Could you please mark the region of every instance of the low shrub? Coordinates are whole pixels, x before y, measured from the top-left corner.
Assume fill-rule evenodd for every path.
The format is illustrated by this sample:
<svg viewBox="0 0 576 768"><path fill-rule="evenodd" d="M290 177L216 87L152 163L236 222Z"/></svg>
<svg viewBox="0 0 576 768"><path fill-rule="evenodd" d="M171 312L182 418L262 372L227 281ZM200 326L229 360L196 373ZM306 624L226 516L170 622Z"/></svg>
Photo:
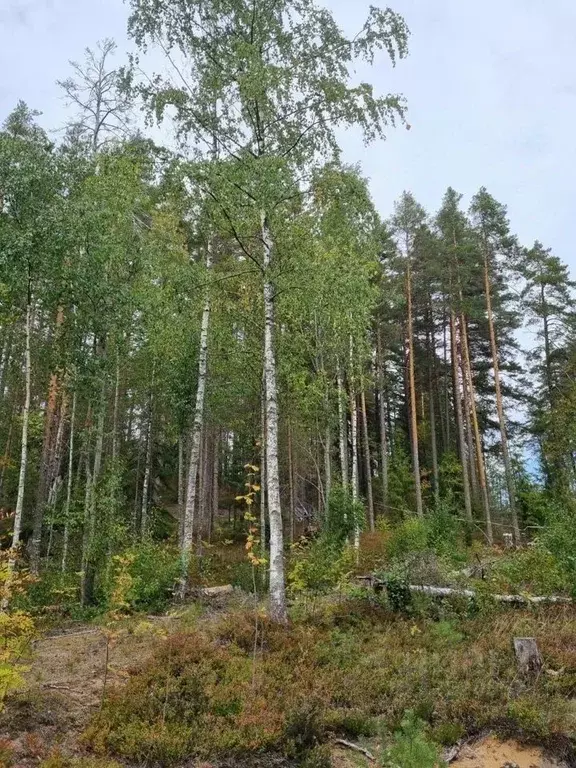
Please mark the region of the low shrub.
<svg viewBox="0 0 576 768"><path fill-rule="evenodd" d="M391 746L385 751L382 762L383 768L438 768L443 764L440 758L440 749L436 743L432 741L427 732L425 723L417 718L413 711L408 711L403 719L399 730L395 732Z"/></svg>
<svg viewBox="0 0 576 768"><path fill-rule="evenodd" d="M536 542L535 546L515 552L496 561L493 565L490 572L491 582L495 591L516 594L526 592L533 594L548 595L569 590L570 582L568 574L556 557L540 543Z"/></svg>
<svg viewBox="0 0 576 768"><path fill-rule="evenodd" d="M475 617L456 617L437 623L412 614L402 617L366 601L327 602L325 611L311 620L280 627L254 612L238 612L196 630L161 641L147 663L133 674L125 688L112 692L86 732L86 742L97 752L136 762L171 765L194 759L241 759L268 751L293 758L301 764L322 758L322 745L332 733L355 739L371 735L380 721L398 732L386 754L387 765L424 766L438 754L435 744L455 741L464 733L505 724L508 731L538 739L576 730L576 721L570 701L576 691L575 612L572 607L556 606L538 611L520 610ZM556 675L542 675L528 685L518 679L511 639L515 636L536 636L548 668L562 671Z"/></svg>
<svg viewBox="0 0 576 768"><path fill-rule="evenodd" d="M290 568L288 572L288 582L290 593L294 596L300 594L317 595L324 594L334 591L337 587L342 585L354 568L354 554L351 548L323 534L319 539L301 543L293 548Z"/></svg>
<svg viewBox="0 0 576 768"><path fill-rule="evenodd" d="M146 610L153 612L159 612L165 609L171 600L180 572L180 557L176 548L166 544L162 544L151 541L143 541L114 557L111 572L105 586L105 598L108 609L114 611Z"/></svg>

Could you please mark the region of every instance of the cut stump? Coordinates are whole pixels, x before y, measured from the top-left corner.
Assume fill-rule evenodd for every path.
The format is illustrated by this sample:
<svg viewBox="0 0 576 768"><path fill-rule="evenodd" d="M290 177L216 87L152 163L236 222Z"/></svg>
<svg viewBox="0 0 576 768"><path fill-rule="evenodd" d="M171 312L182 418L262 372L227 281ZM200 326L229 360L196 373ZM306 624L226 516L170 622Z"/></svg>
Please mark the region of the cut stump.
<svg viewBox="0 0 576 768"><path fill-rule="evenodd" d="M513 643L519 672L524 675L532 675L537 674L541 671L543 664L541 656L535 638L514 638Z"/></svg>

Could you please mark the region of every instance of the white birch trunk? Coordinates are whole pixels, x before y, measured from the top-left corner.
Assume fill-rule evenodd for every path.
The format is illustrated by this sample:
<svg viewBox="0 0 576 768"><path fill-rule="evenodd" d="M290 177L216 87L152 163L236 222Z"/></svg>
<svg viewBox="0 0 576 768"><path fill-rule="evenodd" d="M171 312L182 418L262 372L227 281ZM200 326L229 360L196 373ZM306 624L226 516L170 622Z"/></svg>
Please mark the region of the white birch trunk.
<svg viewBox="0 0 576 768"><path fill-rule="evenodd" d="M142 537L146 537L148 526L149 492L152 457L152 394L149 403L149 411L147 423L145 466L142 487L141 510L141 516L140 520L141 526L141 533Z"/></svg>
<svg viewBox="0 0 576 768"><path fill-rule="evenodd" d="M327 512L330 497L332 488L332 431L329 423L326 427L324 454L325 494L325 498L324 511Z"/></svg>
<svg viewBox="0 0 576 768"><path fill-rule="evenodd" d="M194 415L190 441L191 445L187 479L187 488L182 527L181 555L182 561L180 589L179 589L181 600L185 594L190 554L192 550L198 491L198 474L201 442L204 422L204 408L207 377L208 341L211 307L210 296L207 292L202 316L198 370L198 382ZM206 268L210 272L212 264L212 246L210 242L207 247L206 260Z"/></svg>
<svg viewBox="0 0 576 768"><path fill-rule="evenodd" d="M352 492L352 500L357 503L359 499L358 451L358 429L357 406L357 399L352 366L353 364L353 341L350 337L350 363L351 367L350 384L350 404L351 426L352 458L352 476L351 480ZM355 526L354 535L354 548L359 551L360 543L360 529L358 521Z"/></svg>
<svg viewBox="0 0 576 768"><path fill-rule="evenodd" d="M25 397L22 415L21 454L17 499L15 511L12 544L12 548L15 552L20 543L24 502L24 497L28 459L28 434L31 397L31 360L30 345L32 318L32 302L29 294L27 305L25 331Z"/></svg>
<svg viewBox="0 0 576 768"><path fill-rule="evenodd" d="M342 486L347 487L349 482L348 467L348 454L347 431L347 425L345 403L345 397L342 374L338 363L337 370L338 406L339 424L339 448L340 456L341 476Z"/></svg>
<svg viewBox="0 0 576 768"><path fill-rule="evenodd" d="M261 398L261 439L260 462L260 535L262 552L266 553L267 549L266 501L266 411L265 384L264 371L263 374L263 382Z"/></svg>
<svg viewBox="0 0 576 768"><path fill-rule="evenodd" d="M263 211L261 217L261 233L264 251L263 265L264 269L264 283L263 290L265 321L264 348L264 367L266 386L265 394L266 412L266 448L267 492L270 535L270 613L273 620L283 623L287 622L284 569L283 532L280 492L278 445L278 413L276 367L274 346L275 308L274 288L270 273L272 259L273 243L266 215Z"/></svg>
<svg viewBox="0 0 576 768"><path fill-rule="evenodd" d="M367 488L368 520L371 533L375 531L375 522L373 496L372 481L371 455L370 448L366 402L364 387L361 391L362 426L363 430L364 453Z"/></svg>

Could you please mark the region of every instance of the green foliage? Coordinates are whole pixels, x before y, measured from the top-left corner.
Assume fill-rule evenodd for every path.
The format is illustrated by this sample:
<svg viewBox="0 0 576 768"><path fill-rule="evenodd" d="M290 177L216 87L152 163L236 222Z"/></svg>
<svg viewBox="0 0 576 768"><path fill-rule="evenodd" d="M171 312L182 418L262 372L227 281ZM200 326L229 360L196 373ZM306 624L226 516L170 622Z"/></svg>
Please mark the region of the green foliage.
<svg viewBox="0 0 576 768"><path fill-rule="evenodd" d="M146 540L133 546L114 557L112 570L105 585L105 596L108 609L114 611L127 611L137 610L160 611L166 608L173 595L173 591L179 577L180 559L178 551L167 545Z"/></svg>
<svg viewBox="0 0 576 768"><path fill-rule="evenodd" d="M414 553L423 552L429 549L429 527L426 521L420 518L414 517L408 517L394 528L390 537L386 544L386 554L390 560L399 560L408 555Z"/></svg>
<svg viewBox="0 0 576 768"><path fill-rule="evenodd" d="M6 698L11 692L19 689L23 685L24 681L22 674L25 669L21 664L22 660L29 652L36 630L34 622L30 614L13 606L15 596L25 592L29 583L28 575L24 571L20 572L16 569L12 552L5 550L0 552L0 599L2 606L0 613L0 713L3 709Z"/></svg>
<svg viewBox="0 0 576 768"><path fill-rule="evenodd" d="M353 568L354 560L354 554L351 548L339 542L330 536L324 535L310 542L303 542L293 546L288 578L289 589L293 595L303 594L317 595L331 592L338 587L343 585Z"/></svg>
<svg viewBox="0 0 576 768"><path fill-rule="evenodd" d="M527 592L536 595L547 595L564 592L575 583L570 581L570 571L565 569L565 564L540 543L523 550L518 551L497 560L492 567L490 575L493 587L496 591L515 594Z"/></svg>
<svg viewBox="0 0 576 768"><path fill-rule="evenodd" d="M392 745L386 750L382 762L383 768L439 768L443 764L440 758L440 749L427 735L425 723L418 719L412 711L407 711L403 719L399 730L395 732Z"/></svg>
<svg viewBox="0 0 576 768"><path fill-rule="evenodd" d="M421 760L418 768L439 755L435 743L451 743L465 733L505 723L510 732L525 728L532 738L543 738L570 728L573 717L569 701L575 678L568 671L574 663L573 637L576 621L570 609L553 607L536 612L519 610L436 622L426 618L392 616L385 608L363 601L323 602L323 610L287 627L275 625L260 614L237 612L157 643L150 657L130 678L125 686L111 693L85 735L93 749L136 762L178 764L196 757L210 760L235 759L269 752L288 755L302 761L316 754L332 733L354 738L373 735L377 720L399 729L386 755L390 765L404 766L403 759ZM567 670L558 676L541 675L530 687L519 689L516 665L509 638L536 634L549 668Z"/></svg>
<svg viewBox="0 0 576 768"><path fill-rule="evenodd" d="M322 529L326 542L333 542L335 546L341 546L354 535L355 530L364 528L366 523L366 514L363 505L358 501L354 501L349 488L337 485L332 488L328 501L325 518L322 525Z"/></svg>
<svg viewBox="0 0 576 768"><path fill-rule="evenodd" d="M538 542L553 555L559 567L566 575L572 592L576 594L576 512L569 506L561 508L555 507L548 517L546 526L538 538Z"/></svg>
<svg viewBox="0 0 576 768"><path fill-rule="evenodd" d="M115 761L97 757L68 757L57 752L40 762L40 768L121 768L121 765Z"/></svg>

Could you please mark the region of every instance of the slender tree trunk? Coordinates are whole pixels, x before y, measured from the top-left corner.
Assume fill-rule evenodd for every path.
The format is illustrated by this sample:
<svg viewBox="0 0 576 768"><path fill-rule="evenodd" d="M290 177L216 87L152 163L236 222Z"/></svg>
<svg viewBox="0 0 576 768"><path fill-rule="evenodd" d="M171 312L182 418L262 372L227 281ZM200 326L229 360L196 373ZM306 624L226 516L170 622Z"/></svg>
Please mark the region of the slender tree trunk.
<svg viewBox="0 0 576 768"><path fill-rule="evenodd" d="M180 518L182 519L183 515L184 495L184 441L181 433L178 438L178 459L177 502L179 509Z"/></svg>
<svg viewBox="0 0 576 768"><path fill-rule="evenodd" d="M40 468L40 477L33 517L33 527L30 554L30 563L31 571L34 575L38 574L40 565L41 543L43 522L46 500L51 481L50 474L50 468L53 462L54 439L57 428L56 420L57 404L60 388L60 378L57 371L53 371L50 378L45 418L45 424L43 445ZM57 310L55 337L59 337L59 332L64 320L64 310L61 305Z"/></svg>
<svg viewBox="0 0 576 768"><path fill-rule="evenodd" d="M445 309L445 313L443 327L443 352L444 374L444 399L445 421L443 421L443 431L444 429L443 442L445 451L450 451L451 446L450 423L450 398L449 393L450 387L448 382L449 378L448 373L449 369L448 364L448 341L447 336L448 322Z"/></svg>
<svg viewBox="0 0 576 768"><path fill-rule="evenodd" d="M359 468L358 445L358 421L357 398L353 365L354 355L353 340L350 336L350 368L349 385L350 407L351 440L352 446L352 466L351 481L352 499L355 503L359 501ZM354 546L358 554L360 546L360 530L359 521L355 523L354 536Z"/></svg>
<svg viewBox="0 0 576 768"><path fill-rule="evenodd" d="M325 438L324 455L325 492L325 496L324 513L326 514L332 489L332 431L329 422L326 426Z"/></svg>
<svg viewBox="0 0 576 768"><path fill-rule="evenodd" d="M72 407L70 421L70 427L68 453L68 461L67 484L66 499L64 511L64 524L63 545L61 565L61 570L64 574L67 568L70 527L70 514L73 483L73 466L75 433L75 425L77 401L77 392L74 390L72 402Z"/></svg>
<svg viewBox="0 0 576 768"><path fill-rule="evenodd" d="M288 421L288 464L289 486L289 539L292 544L295 539L295 486L292 433L290 418Z"/></svg>
<svg viewBox="0 0 576 768"><path fill-rule="evenodd" d="M467 381L467 377L462 346L462 329L460 326L460 339L459 360L461 372L463 401L463 419L466 443L467 447L467 464L469 475L473 508L477 506L479 495L479 485L474 458L475 458L475 453L471 420L471 406Z"/></svg>
<svg viewBox="0 0 576 768"><path fill-rule="evenodd" d="M348 448L347 423L345 403L346 401L344 389L342 373L338 363L337 370L338 404L339 424L339 445L342 486L347 487L349 483L348 462Z"/></svg>
<svg viewBox="0 0 576 768"><path fill-rule="evenodd" d="M198 492L198 477L200 450L204 421L204 408L207 377L208 339L211 309L211 302L209 293L207 293L204 306L201 325L200 346L198 369L198 382L194 415L190 441L191 445L187 479L187 488L183 519L181 549L182 555L182 564L180 590L180 597L183 598L185 594L190 554L193 546L194 527ZM208 243L206 258L206 267L209 272L212 266L212 243Z"/></svg>
<svg viewBox="0 0 576 768"><path fill-rule="evenodd" d="M514 476L509 453L508 440L501 387L498 350L496 338L492 306L488 254L484 253L484 284L489 331L494 377L497 411L501 436L502 454L504 465L514 537L516 544L521 544L521 538L516 506L516 493Z"/></svg>
<svg viewBox="0 0 576 768"><path fill-rule="evenodd" d="M153 410L153 395L151 391L149 398L146 438L146 450L144 472L142 487L141 504L141 515L140 519L141 533L142 537L146 536L148 531L149 492L152 462L152 432Z"/></svg>
<svg viewBox="0 0 576 768"><path fill-rule="evenodd" d="M5 381L6 373L9 367L12 347L12 330L10 329L7 333L3 344L2 353L0 360L0 400L4 399L5 389Z"/></svg>
<svg viewBox="0 0 576 768"><path fill-rule="evenodd" d="M266 553L268 544L266 517L266 411L265 378L263 370L263 377L261 397L261 435L260 458L260 531L261 547Z"/></svg>
<svg viewBox="0 0 576 768"><path fill-rule="evenodd" d="M410 414L410 428L412 460L414 477L417 516L423 517L423 506L421 484L418 437L417 409L415 379L414 343L413 324L412 288L411 265L411 259L408 253L407 260L406 287L407 303L408 367Z"/></svg>
<svg viewBox="0 0 576 768"><path fill-rule="evenodd" d="M275 351L274 346L275 312L275 294L270 272L272 264L273 243L266 215L261 213L261 231L264 253L263 265L264 271L264 301L265 323L264 348L264 364L266 383L266 454L267 484L270 532L270 611L272 620L282 623L288 622L285 593L283 531L281 508L278 448L278 410Z"/></svg>
<svg viewBox="0 0 576 768"><path fill-rule="evenodd" d="M104 437L104 428L106 405L106 383L103 379L97 425L93 467L90 473L89 459L87 455L87 486L85 504L85 528L83 540L81 587L81 602L84 606L91 598L94 564L92 560L92 554L96 523L96 506L97 486L99 481L102 462Z"/></svg>
<svg viewBox="0 0 576 768"><path fill-rule="evenodd" d="M361 401L362 419L364 450L365 466L367 490L368 518L369 528L372 533L375 529L375 521L373 495L372 480L371 455L369 437L366 401L364 387L362 387L360 395Z"/></svg>
<svg viewBox="0 0 576 768"><path fill-rule="evenodd" d="M466 319L463 313L461 319L462 351L463 351L465 371L466 375L465 379L469 393L469 398L476 453L476 461L480 490L480 494L486 527L486 534L489 544L492 545L493 541L493 530L485 464L478 419L476 404L475 388L473 379L468 339L468 333Z"/></svg>
<svg viewBox="0 0 576 768"><path fill-rule="evenodd" d="M432 459L432 474L434 501L437 509L440 502L440 492L436 422L435 393L435 372L436 350L435 330L433 310L431 298L429 296L429 333L427 334L428 350L428 381L429 397L428 404L430 427L431 457Z"/></svg>
<svg viewBox="0 0 576 768"><path fill-rule="evenodd" d="M211 542L215 522L218 520L219 506L219 478L220 456L220 430L219 428L214 431L213 444L212 481L212 500L209 523L209 534L208 538Z"/></svg>
<svg viewBox="0 0 576 768"><path fill-rule="evenodd" d="M31 288L29 283L28 290L25 329L25 398L22 413L21 454L19 476L12 541L12 549L15 553L20 543L26 479L28 459L28 435L31 398L31 354L30 350L32 315L33 311L32 306Z"/></svg>
<svg viewBox="0 0 576 768"><path fill-rule="evenodd" d="M115 383L113 412L112 435L112 460L115 464L118 456L118 442L119 432L118 427L120 392L121 374L120 361L120 355L119 350L117 350Z"/></svg>
<svg viewBox="0 0 576 768"><path fill-rule="evenodd" d="M553 383L551 363L551 347L549 327L549 315L548 304L546 299L544 282L540 286L541 308L543 323L544 351L545 359L545 366L546 384L548 392L549 406L551 409L553 402Z"/></svg>
<svg viewBox="0 0 576 768"><path fill-rule="evenodd" d="M10 412L8 433L3 457L2 466L0 472L0 503L2 502L5 474L6 468L9 462L13 437L16 407L13 405Z"/></svg>
<svg viewBox="0 0 576 768"><path fill-rule="evenodd" d="M388 452L388 442L386 420L386 412L384 382L384 365L380 326L378 327L377 336L377 375L378 397L380 440L380 456L382 483L382 498L384 511L386 511L388 504L388 475L389 471Z"/></svg>
<svg viewBox="0 0 576 768"><path fill-rule="evenodd" d="M209 496L211 489L211 478L208 478L208 468L210 461L210 428L205 424L201 449L200 466L200 480L199 497L200 501L198 533L197 539L199 552L202 552L202 542L207 526L207 521L209 500Z"/></svg>
<svg viewBox="0 0 576 768"><path fill-rule="evenodd" d="M462 403L459 376L458 353L456 322L455 314L453 309L450 314L450 333L453 381L454 407L458 445L458 451L462 469L463 493L466 518L470 521L473 520L469 480L467 466L466 452L462 411Z"/></svg>

